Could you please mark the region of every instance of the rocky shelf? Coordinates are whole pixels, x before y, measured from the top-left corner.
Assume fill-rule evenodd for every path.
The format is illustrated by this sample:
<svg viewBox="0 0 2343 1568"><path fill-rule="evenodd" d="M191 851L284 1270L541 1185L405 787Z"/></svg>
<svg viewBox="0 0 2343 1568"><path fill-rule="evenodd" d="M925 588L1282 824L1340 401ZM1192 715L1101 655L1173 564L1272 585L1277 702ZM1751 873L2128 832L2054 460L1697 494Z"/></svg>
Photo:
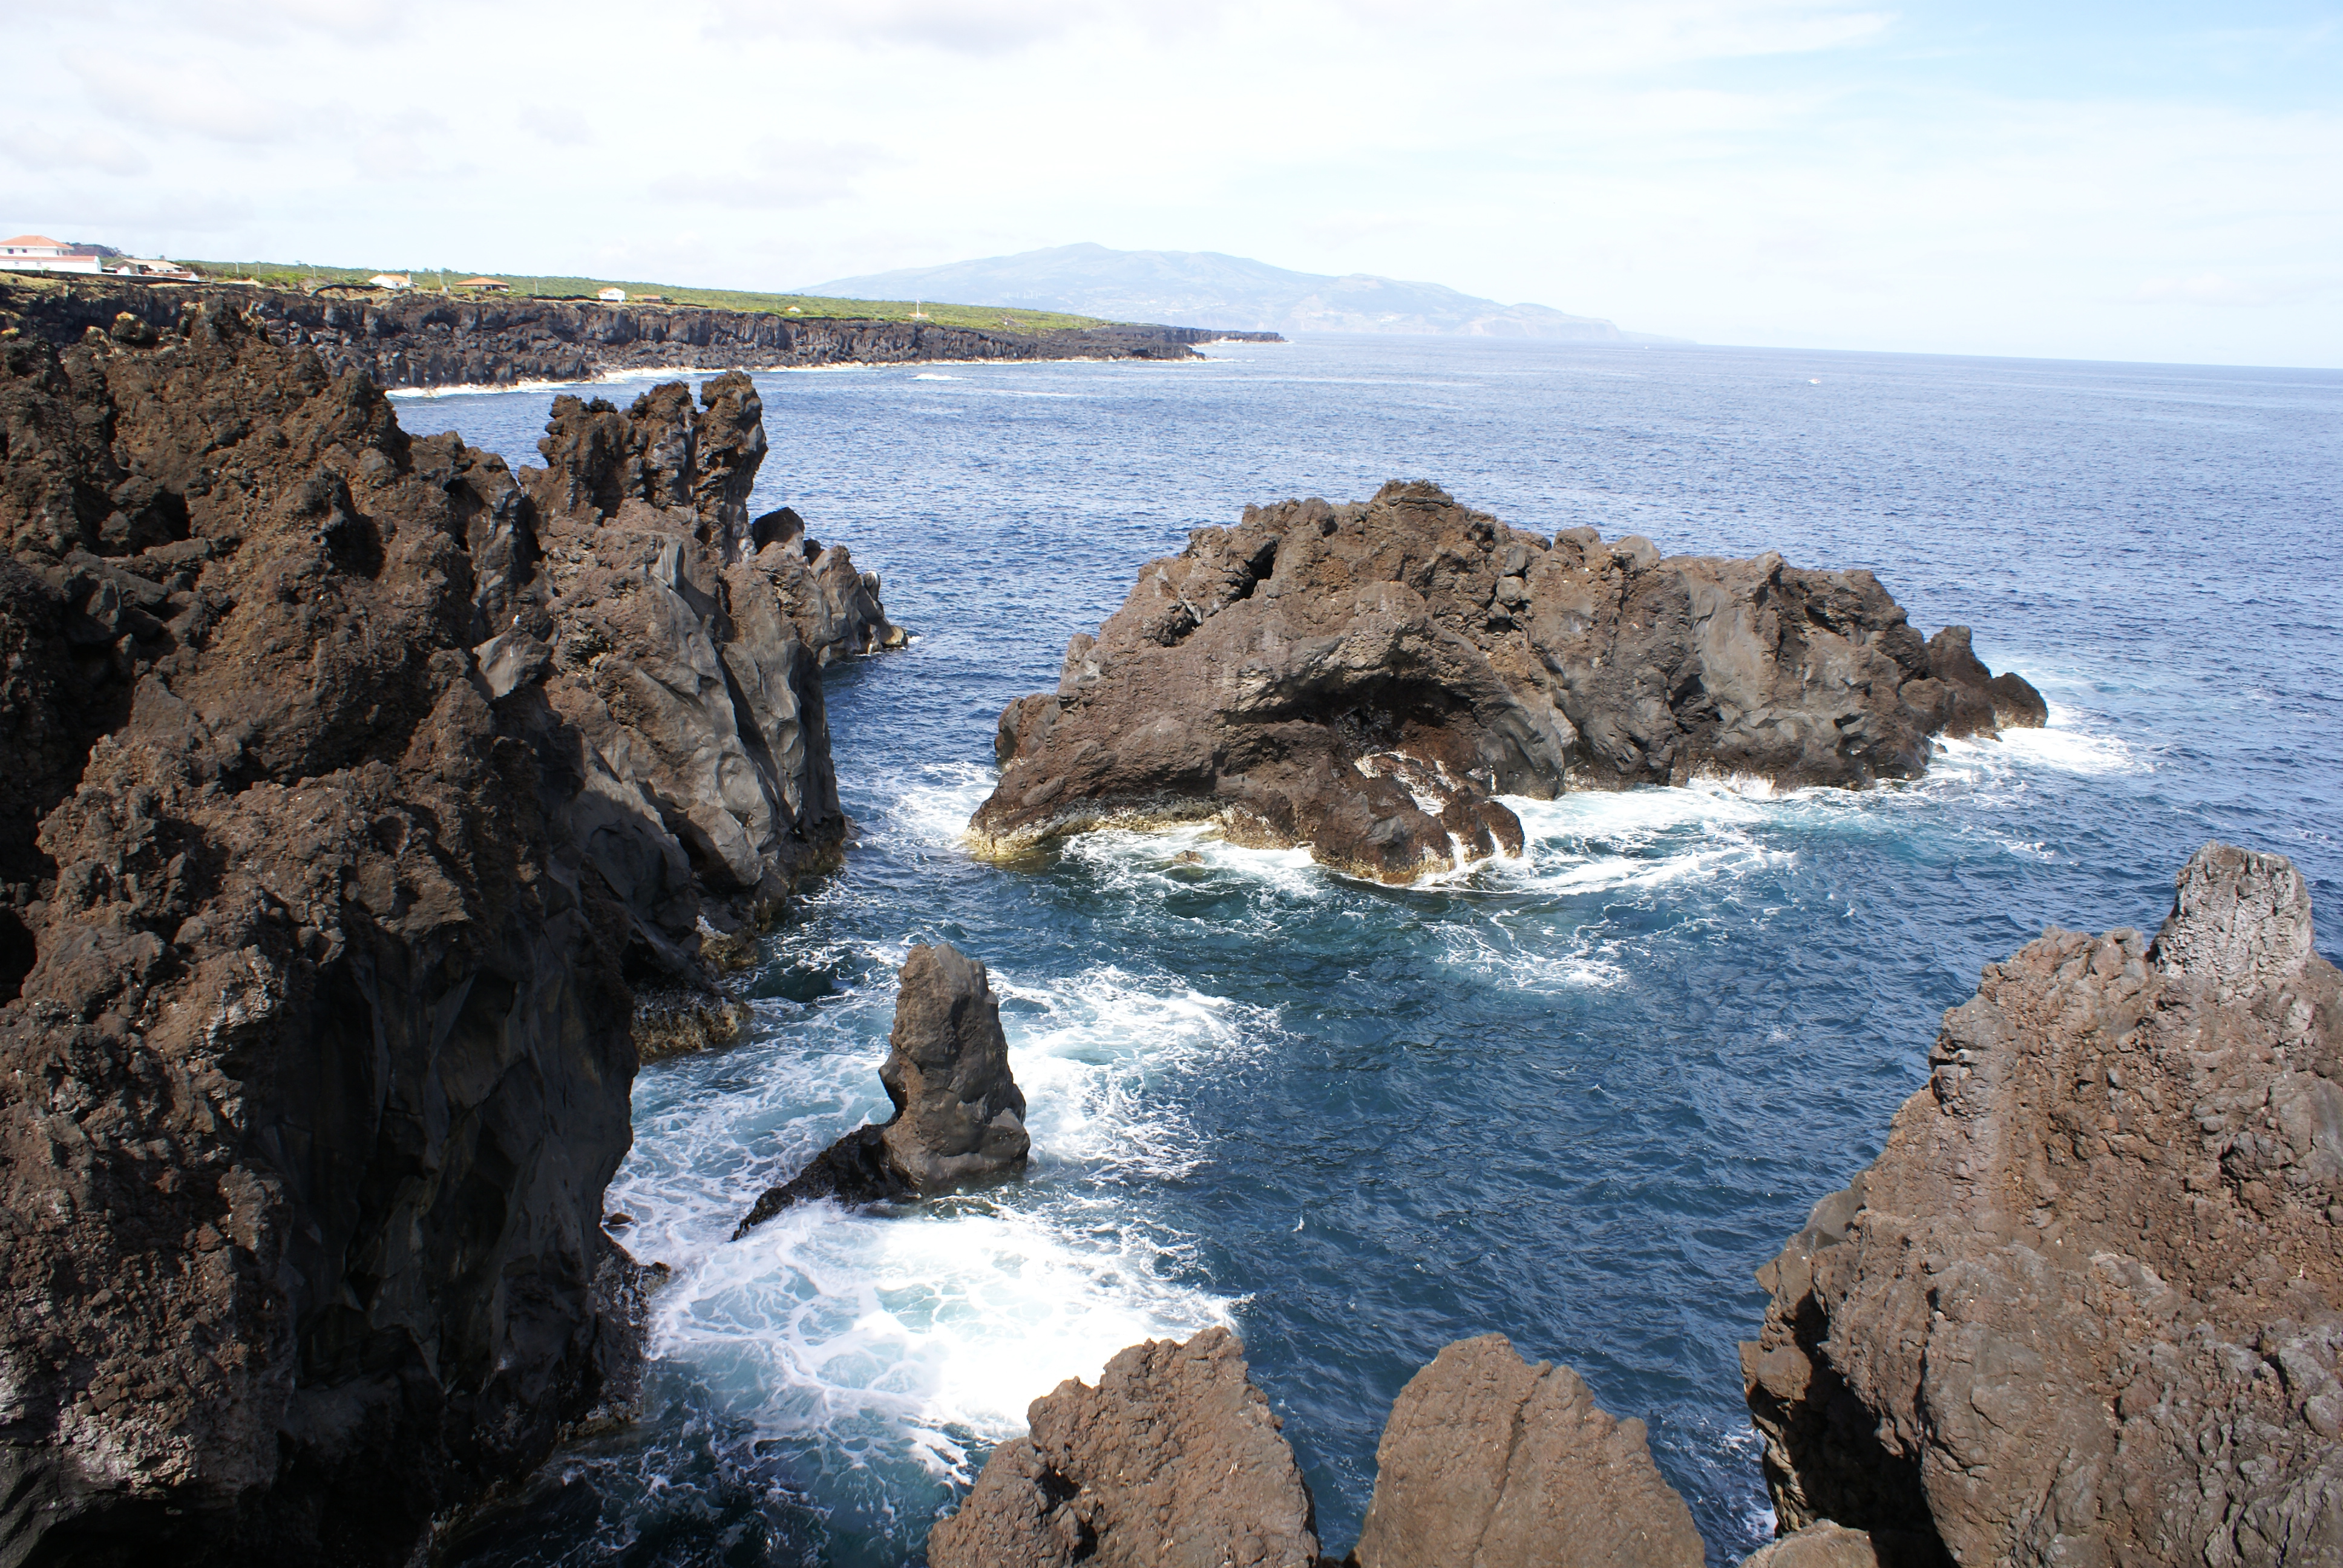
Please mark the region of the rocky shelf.
<svg viewBox="0 0 2343 1568"><path fill-rule="evenodd" d="M256 286L122 283L35 283L0 277L0 326L62 346L126 313L157 328L169 327L190 303L246 317L275 345L314 348L332 373L363 369L377 387L395 389L577 382L621 373L945 361L1122 359L1180 360L1197 357L1194 345L1222 340L1282 341L1277 335L1122 323L1041 333L872 319L799 317L684 306L618 304L520 297L458 298L412 291L349 298Z"/></svg>

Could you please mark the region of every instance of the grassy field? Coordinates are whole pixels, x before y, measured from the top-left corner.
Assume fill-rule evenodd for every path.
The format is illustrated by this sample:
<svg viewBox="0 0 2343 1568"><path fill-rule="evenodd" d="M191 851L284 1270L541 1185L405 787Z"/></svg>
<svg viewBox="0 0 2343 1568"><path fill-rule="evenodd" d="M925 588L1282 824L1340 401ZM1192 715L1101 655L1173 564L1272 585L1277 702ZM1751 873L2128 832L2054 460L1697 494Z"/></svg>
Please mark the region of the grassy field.
<svg viewBox="0 0 2343 1568"><path fill-rule="evenodd" d="M180 263L214 280L252 278L272 286L297 288L307 280L362 284L377 271L407 272L418 292L437 292L443 277L451 292L463 278L490 275L511 286L513 297L592 297L603 287L624 288L631 301L653 294L666 302L740 311L805 316L902 321L919 317L942 325L1042 331L1100 326L1101 318L1010 307L905 301L867 301L692 287L630 280L508 274L480 275L459 269L352 268L272 263L185 260Z"/></svg>

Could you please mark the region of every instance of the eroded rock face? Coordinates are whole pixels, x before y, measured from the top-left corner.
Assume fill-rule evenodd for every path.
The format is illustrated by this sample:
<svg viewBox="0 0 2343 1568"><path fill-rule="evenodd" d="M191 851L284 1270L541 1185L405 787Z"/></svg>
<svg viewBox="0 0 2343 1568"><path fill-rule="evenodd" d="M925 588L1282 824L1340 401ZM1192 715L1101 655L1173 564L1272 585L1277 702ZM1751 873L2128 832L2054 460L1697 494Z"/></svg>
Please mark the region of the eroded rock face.
<svg viewBox="0 0 2343 1568"><path fill-rule="evenodd" d="M746 504L767 448L759 400L749 377L735 371L704 383L696 400L681 383L655 387L622 411L603 399L557 398L540 447L547 467L524 470L475 520L476 549L505 568L482 595L493 636L474 651L493 692L536 685L576 749L566 824L629 910L638 971L704 983L703 948L763 924L800 879L837 865L847 831L831 763L818 668L826 661L903 642L875 600L876 578L855 571L844 549L814 550L828 570L806 559L801 524L784 542ZM689 1020L696 1010L669 1005L661 1020Z"/></svg>
<svg viewBox="0 0 2343 1568"><path fill-rule="evenodd" d="M525 553L509 474L452 437L410 438L367 382L265 342L237 317L195 312L168 332L135 321L62 352L19 339L1 344L0 645L10 659L0 691L0 951L9 955L0 1002L0 1562L400 1563L415 1553L433 1517L539 1461L564 1428L628 1397L641 1316L634 1271L599 1228L603 1187L628 1145L628 913L564 822L576 744L533 685L498 686L474 657Z"/></svg>
<svg viewBox="0 0 2343 1568"><path fill-rule="evenodd" d="M1025 1101L1009 1067L1007 1045L985 967L948 944L913 947L900 974L890 1053L880 1075L896 1111L888 1123L858 1127L809 1163L797 1177L764 1193L734 1233L737 1238L793 1202L830 1196L850 1202L901 1201L1021 1171L1029 1154Z"/></svg>
<svg viewBox="0 0 2343 1568"><path fill-rule="evenodd" d="M1182 1343L1159 1340L1127 1348L1111 1360L1095 1388L1071 1378L1031 1405L1031 1434L997 1448L960 1510L934 1527L927 1547L931 1568L1054 1568L1083 1562L1106 1568L1314 1568L1319 1557L1312 1501L1266 1397L1250 1382L1240 1342L1229 1331L1214 1327Z"/></svg>
<svg viewBox="0 0 2343 1568"><path fill-rule="evenodd" d="M1501 1334L1452 1343L1409 1382L1395 1402L1378 1448L1376 1484L1353 1561L1360 1568L1431 1568L1469 1563L1477 1568L1557 1568L1585 1563L1617 1568L1700 1568L1704 1545L1687 1508L1652 1462L1642 1422L1613 1420L1571 1368L1523 1362Z"/></svg>
<svg viewBox="0 0 2343 1568"><path fill-rule="evenodd" d="M1563 788L1681 782L1705 773L1749 775L1785 784L1862 785L1925 772L1934 734L1968 735L2043 721L2041 699L2016 676L1990 677L1957 627L1926 643L1870 573L1799 571L1772 554L1746 561L1660 557L1647 541L1571 529L1551 542L1458 505L1434 486L1393 482L1363 506L1307 501L1247 509L1238 528L1199 529L1182 556L1150 563L1124 607L1092 638L1073 638L1056 694L1021 699L1002 713L996 746L1002 778L970 825L980 851L1011 856L1056 836L1104 826L1216 818L1239 842L1309 845L1320 861L1395 883L1522 844L1521 824L1494 795L1550 798Z"/></svg>
<svg viewBox="0 0 2343 1568"><path fill-rule="evenodd" d="M2303 1564L2343 1561L2343 976L2314 950L2308 891L2289 861L2211 844L2181 872L2175 910L2152 944L2128 930L2097 937L2055 930L1986 972L1975 998L1946 1013L1930 1084L1896 1113L1885 1152L1850 1188L1818 1203L1810 1224L1759 1277L1774 1295L1760 1339L1742 1350L1749 1402L1765 1439L1768 1482L1785 1527L1826 1518L1849 1527L1934 1535L1962 1563Z"/></svg>

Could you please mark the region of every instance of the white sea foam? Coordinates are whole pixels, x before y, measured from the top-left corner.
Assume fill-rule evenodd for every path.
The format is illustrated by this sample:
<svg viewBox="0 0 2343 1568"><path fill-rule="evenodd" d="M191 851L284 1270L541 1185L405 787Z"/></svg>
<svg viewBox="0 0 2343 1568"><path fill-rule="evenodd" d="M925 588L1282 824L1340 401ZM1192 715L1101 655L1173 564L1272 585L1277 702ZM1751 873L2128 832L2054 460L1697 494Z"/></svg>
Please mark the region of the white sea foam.
<svg viewBox="0 0 2343 1568"><path fill-rule="evenodd" d="M1162 1080L1199 1061L1254 1049L1272 1020L1178 982L1102 966L1044 985L994 968L1014 1072L1027 1097L1035 1170L1026 1181L907 1214L859 1214L830 1202L794 1206L738 1242L729 1233L759 1191L855 1123L886 1110L877 1077L900 944L866 950L874 981L783 1027L772 1003L753 1043L728 1054L668 1063L638 1081L638 1150L610 1190L609 1205L634 1217L628 1246L677 1270L656 1306L655 1353L687 1365L765 1438L820 1439L866 1463L914 1462L931 1474L964 1481L967 1439L996 1440L1021 1428L1026 1402L1069 1375L1094 1376L1114 1351L1146 1337L1182 1337L1230 1317L1231 1301L1178 1282L1185 1243L1115 1193L1146 1190L1193 1169L1201 1141Z"/></svg>
<svg viewBox="0 0 2343 1568"><path fill-rule="evenodd" d="M1070 1375L1094 1378L1113 1352L1147 1337L1182 1337L1229 1318L1230 1302L1168 1279L1177 1249L1108 1215L1082 1230L1012 1210L858 1215L826 1201L789 1209L742 1241L721 1248L659 1296L654 1330L658 1353L689 1362L767 1438L816 1438L846 1449L860 1462L910 1458L933 1473L966 1480L965 1436L999 1440L1023 1429L1026 1403Z"/></svg>
<svg viewBox="0 0 2343 1568"><path fill-rule="evenodd" d="M910 379L914 381L944 382L953 382L964 379L963 377L934 372L924 372L914 375Z"/></svg>

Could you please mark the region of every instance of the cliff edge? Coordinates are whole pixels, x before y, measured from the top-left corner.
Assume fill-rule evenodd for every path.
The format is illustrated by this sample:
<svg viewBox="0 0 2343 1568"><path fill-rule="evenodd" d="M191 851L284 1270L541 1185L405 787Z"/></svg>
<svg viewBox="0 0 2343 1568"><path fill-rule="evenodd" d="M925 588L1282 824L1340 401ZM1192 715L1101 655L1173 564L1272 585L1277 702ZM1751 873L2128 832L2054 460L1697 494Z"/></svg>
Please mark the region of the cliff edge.
<svg viewBox="0 0 2343 1568"><path fill-rule="evenodd" d="M837 857L842 837L820 706L818 645L886 642L873 582L813 568L800 528L747 516L746 494L766 441L747 378L555 411L545 468L519 476L452 436L410 437L369 380L268 340L264 322L196 305L162 328L130 314L66 347L0 336L0 1563L407 1563L448 1513L538 1462L565 1430L627 1414L637 1381L644 1281L600 1227L603 1189L628 1145L630 978L706 979L705 944Z"/></svg>

